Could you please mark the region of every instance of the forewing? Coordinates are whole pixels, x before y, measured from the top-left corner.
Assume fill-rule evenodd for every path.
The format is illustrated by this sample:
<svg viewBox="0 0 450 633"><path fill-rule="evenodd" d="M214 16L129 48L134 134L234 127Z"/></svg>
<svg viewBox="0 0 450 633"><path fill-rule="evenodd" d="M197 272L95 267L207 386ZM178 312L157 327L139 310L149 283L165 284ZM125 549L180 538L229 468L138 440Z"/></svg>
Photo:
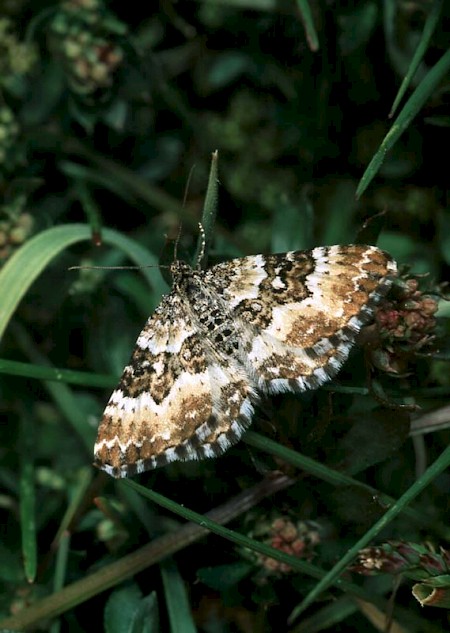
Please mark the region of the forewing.
<svg viewBox="0 0 450 633"><path fill-rule="evenodd" d="M199 333L188 308L179 295L174 292L166 297L146 324L139 337L129 365L125 369L118 386L111 396L100 424L94 452L96 465L115 477L124 477L177 460L199 459L220 454L239 438L250 423L253 410L250 400L252 390L247 382L243 367L233 366L233 359L220 358Z"/></svg>
<svg viewBox="0 0 450 633"><path fill-rule="evenodd" d="M350 245L315 248L311 251L301 251L269 256L258 255L220 264L210 269L208 281L220 292L232 312L235 323L252 332L245 341L247 366L260 390L274 392L316 388L335 375L347 357L361 327L371 320L376 306L389 289L396 272L395 262L387 254L373 246Z"/></svg>

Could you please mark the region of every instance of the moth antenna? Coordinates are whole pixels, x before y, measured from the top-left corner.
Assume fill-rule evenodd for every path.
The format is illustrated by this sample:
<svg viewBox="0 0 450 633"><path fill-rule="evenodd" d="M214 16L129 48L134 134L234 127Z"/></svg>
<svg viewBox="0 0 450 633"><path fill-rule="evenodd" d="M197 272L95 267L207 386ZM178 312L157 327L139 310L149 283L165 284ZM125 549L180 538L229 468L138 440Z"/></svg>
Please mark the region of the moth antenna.
<svg viewBox="0 0 450 633"><path fill-rule="evenodd" d="M188 194L191 181L195 167L193 164L189 173L184 192L182 207L184 208L186 207L187 199ZM182 224L180 221L180 225L174 247L174 261L177 261L178 253L178 245L180 240L182 228Z"/></svg>
<svg viewBox="0 0 450 633"><path fill-rule="evenodd" d="M138 266L108 266L86 265L82 265L78 266L72 266L67 269L68 271L79 270L136 270L142 268ZM145 267L151 267L151 265Z"/></svg>
<svg viewBox="0 0 450 633"><path fill-rule="evenodd" d="M186 184L184 191L182 206L183 210L186 206L188 193L189 193L189 189L195 167L195 165L192 165L187 179ZM182 229L182 223L180 223L176 239L174 245L173 259L176 261L178 260L178 246L180 241Z"/></svg>
<svg viewBox="0 0 450 633"><path fill-rule="evenodd" d="M203 226L200 222L198 225L201 237L201 241L200 252L199 252L196 264L196 268L200 270L200 265L202 261L205 254L206 242L206 236L205 231Z"/></svg>
<svg viewBox="0 0 450 633"><path fill-rule="evenodd" d="M180 221L180 223L176 239L174 245L174 250L173 257L174 261L177 261L178 255L178 246L181 236L182 228L182 224Z"/></svg>
<svg viewBox="0 0 450 633"><path fill-rule="evenodd" d="M72 266L67 269L68 271L79 270L140 270L146 268L165 268L169 269L171 267L166 265L148 264L150 265L138 266L100 266L90 265Z"/></svg>
<svg viewBox="0 0 450 633"><path fill-rule="evenodd" d="M195 167L195 163L190 169L185 188L184 193L182 207L185 208L186 206L189 189Z"/></svg>

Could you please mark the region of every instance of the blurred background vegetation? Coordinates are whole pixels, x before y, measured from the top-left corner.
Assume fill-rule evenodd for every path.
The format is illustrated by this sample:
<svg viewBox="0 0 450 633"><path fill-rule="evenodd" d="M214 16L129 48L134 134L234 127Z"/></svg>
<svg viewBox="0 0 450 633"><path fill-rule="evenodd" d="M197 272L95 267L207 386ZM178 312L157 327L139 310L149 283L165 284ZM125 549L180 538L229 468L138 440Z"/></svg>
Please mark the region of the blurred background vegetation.
<svg viewBox="0 0 450 633"><path fill-rule="evenodd" d="M448 339L450 309L442 297L450 263L450 217L448 212L449 82L450 6L446 2L393 0L348 2L304 0L234 0L127 4L104 0L34 1L0 0L0 302L3 306L0 397L0 613L7 628L59 631L171 631L228 632L388 630L382 613L390 613L397 631L434 632L448 629L447 609L421 609L410 579L402 582L390 607L387 602L400 572L415 581L449 574L449 556L438 552L448 541L448 475L438 473L412 507L413 516L402 513L376 538L409 541L407 552L385 547L379 568L396 574L364 578L347 573L345 579L363 588L367 600L331 586L301 618L294 611L317 582L313 577L211 534L188 547L179 536L179 551L173 562L101 582L97 591L83 593L83 579L165 533L176 535L182 520L91 468L93 442L99 417L145 321L168 287L156 265L170 260L181 224L181 253L193 260L213 150L219 150L219 195L217 224L209 257L212 264L230 257L360 241L374 243L389 251L402 265L404 284L377 322L385 341L352 356L335 387L302 397L273 397L257 415L252 429L396 499L417 483L448 445L449 348ZM234 514L233 530L328 570L377 520L387 507L355 483L333 485L243 442L219 459L196 464L176 464L139 478L142 484L200 513L228 502L278 469L297 479L283 492L254 502L252 510ZM139 271L67 270L76 265L121 266L130 260L155 267ZM417 66L390 118L394 100L416 54ZM57 592L74 582L82 582L76 600ZM46 610L44 599L62 595L60 610ZM43 611L22 622L20 615L42 603ZM412 419L420 430L409 434Z"/></svg>

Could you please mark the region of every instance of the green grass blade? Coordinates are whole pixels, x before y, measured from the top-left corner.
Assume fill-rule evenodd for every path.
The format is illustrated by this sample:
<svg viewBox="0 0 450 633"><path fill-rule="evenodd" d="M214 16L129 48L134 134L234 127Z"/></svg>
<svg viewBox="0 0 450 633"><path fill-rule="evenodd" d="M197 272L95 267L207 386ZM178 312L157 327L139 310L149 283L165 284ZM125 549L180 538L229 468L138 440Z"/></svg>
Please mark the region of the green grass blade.
<svg viewBox="0 0 450 633"><path fill-rule="evenodd" d="M66 574L71 535L67 531L59 542L56 555L56 562L53 583L53 591L55 592L61 590L65 583ZM55 620L51 625L49 633L59 633L61 628L61 624L60 620Z"/></svg>
<svg viewBox="0 0 450 633"><path fill-rule="evenodd" d="M20 506L22 549L25 576L30 584L35 581L37 566L37 552L35 506L35 480L34 465L35 433L34 422L28 410L23 409L22 422L20 431L21 435L20 439L21 443L20 468Z"/></svg>
<svg viewBox="0 0 450 633"><path fill-rule="evenodd" d="M271 454L290 464L319 478L335 486L354 486L365 489L370 495L379 494L376 490L367 485L362 483L343 473L332 469L294 450L284 446L264 436L253 431L247 431L242 440L250 446Z"/></svg>
<svg viewBox="0 0 450 633"><path fill-rule="evenodd" d="M63 383L45 382L44 385L55 403L81 439L87 450L90 455L92 454L92 449L95 438L95 431L89 423L89 417L88 412L84 411L71 389ZM33 362L40 365L49 364L47 359L39 352L32 339L22 327L16 326L14 329L14 334L19 347Z"/></svg>
<svg viewBox="0 0 450 633"><path fill-rule="evenodd" d="M450 69L450 50L448 50L428 73L407 101L391 128L383 140L379 148L364 173L361 179L356 192L357 199L361 196L377 173L384 159L386 154L393 146L407 128L413 119L436 89L441 81L446 75Z"/></svg>
<svg viewBox="0 0 450 633"><path fill-rule="evenodd" d="M26 242L7 262L0 272L0 339L19 303L37 277L41 274L48 264L69 246L81 241L89 241L92 235L90 226L83 224L68 224L45 230ZM137 266L147 266L140 272L146 277L156 294L161 294L166 291L167 287L160 274L157 261L154 255L135 241L111 229L103 229L102 234L103 242L115 246L124 251Z"/></svg>
<svg viewBox="0 0 450 633"><path fill-rule="evenodd" d="M172 558L166 560L160 565L165 597L170 625L170 630L174 633L196 633L197 630L192 617L192 613L187 594L185 584Z"/></svg>
<svg viewBox="0 0 450 633"><path fill-rule="evenodd" d="M0 272L0 303L2 307L0 315L0 340L12 315L16 309L20 301L34 281L46 267L62 250L79 241L90 239L90 230L88 226L82 225L64 225L66 226L52 228L40 233L24 244L6 263Z"/></svg>
<svg viewBox="0 0 450 633"><path fill-rule="evenodd" d="M199 235L195 257L194 265L199 264L203 269L207 263L209 250L213 239L218 205L218 153L216 150L212 155L210 171L207 189L201 223L204 231L204 239L202 234Z"/></svg>
<svg viewBox="0 0 450 633"><path fill-rule="evenodd" d="M67 535L71 525L85 498L90 485L91 485L93 477L93 468L88 466L76 472L76 478L73 490L71 492L70 501L62 519L52 545L59 544ZM63 585L57 586L54 590L60 589Z"/></svg>
<svg viewBox="0 0 450 633"><path fill-rule="evenodd" d="M163 190L153 185L140 175L124 165L91 150L81 143L75 142L71 138L70 149L84 160L86 159L95 166L95 170L88 169L84 172L87 176L90 172L94 177L94 183L99 174L107 174L108 178L104 180L104 187L118 193L120 190L127 200L130 195L146 202L149 206L158 210L162 213L171 213L180 218L190 226L196 225L190 208L183 208L182 204ZM59 140L52 138L50 146Z"/></svg>
<svg viewBox="0 0 450 633"><path fill-rule="evenodd" d="M125 188L119 180L111 177L108 171L96 169L76 162L65 160L60 160L59 165L62 172L71 179L77 180L82 182L86 185L99 187L111 192L116 196L130 204L136 204L136 198L127 186Z"/></svg>
<svg viewBox="0 0 450 633"><path fill-rule="evenodd" d="M214 512L203 515L191 510L156 492L148 489L131 480L123 480L122 485L131 487L155 503L193 523L197 524L202 528L220 536L238 545L272 558L290 566L295 570L317 579L323 577L324 571L305 560L302 560L264 543L248 537L224 526L220 516L211 516ZM366 600L371 600L369 594L355 584L337 578L336 583L344 590L352 593Z"/></svg>
<svg viewBox="0 0 450 633"><path fill-rule="evenodd" d="M428 48L432 36L438 23L442 7L442 0L435 0L427 17L420 41L414 54L407 72L400 86L389 115L390 119L394 115L397 108L412 80Z"/></svg>
<svg viewBox="0 0 450 633"><path fill-rule="evenodd" d="M82 179L76 179L74 187L91 228L92 233L99 235L101 234L101 213L99 208L92 196L89 189Z"/></svg>
<svg viewBox="0 0 450 633"><path fill-rule="evenodd" d="M243 438L244 442L253 447L273 455L286 462L334 486L358 488L366 493L382 508L390 507L396 503L395 499L362 482L342 472L337 471L294 450L286 447L264 436L248 430ZM412 508L405 507L402 512L418 525L429 526L444 538L448 537L448 528L444 525L440 525L433 519L428 517Z"/></svg>
<svg viewBox="0 0 450 633"><path fill-rule="evenodd" d="M55 617L94 596L132 577L145 569L197 541L209 532L202 525L187 523L178 530L152 540L142 547L114 562L66 586L60 591L35 602L25 609L0 621L0 629L7 628L18 630L34 628L39 621ZM221 506L208 513L209 517L223 523L229 522L253 507L263 499L289 486L292 481L286 477L281 476L269 481L265 481L241 493ZM128 481L129 486L142 494L143 487ZM127 482L121 482L124 488Z"/></svg>
<svg viewBox="0 0 450 633"><path fill-rule="evenodd" d="M6 374L12 376L18 376L48 381L60 382L66 384L71 384L102 388L114 387L117 382L117 377L104 374L98 374L57 368L49 366L39 365L5 359L0 359L0 374Z"/></svg>
<svg viewBox="0 0 450 633"><path fill-rule="evenodd" d="M359 609L356 602L351 596L344 595L323 607L315 614L299 623L291 633L317 633L321 631L332 630L340 624L347 617Z"/></svg>
<svg viewBox="0 0 450 633"><path fill-rule="evenodd" d="M297 0L297 6L303 21L304 26L305 30L305 34L311 51L315 52L319 50L319 41L316 29L315 28L312 14L311 9L309 5L308 0Z"/></svg>
<svg viewBox="0 0 450 633"><path fill-rule="evenodd" d="M395 504L390 507L380 520L378 520L372 528L352 547L348 551L339 561L317 584L297 609L295 615L297 617L309 606L316 600L318 596L334 583L358 554L359 550L365 547L401 512L435 479L439 475L450 466L450 447L448 447L440 456L424 473L402 496Z"/></svg>

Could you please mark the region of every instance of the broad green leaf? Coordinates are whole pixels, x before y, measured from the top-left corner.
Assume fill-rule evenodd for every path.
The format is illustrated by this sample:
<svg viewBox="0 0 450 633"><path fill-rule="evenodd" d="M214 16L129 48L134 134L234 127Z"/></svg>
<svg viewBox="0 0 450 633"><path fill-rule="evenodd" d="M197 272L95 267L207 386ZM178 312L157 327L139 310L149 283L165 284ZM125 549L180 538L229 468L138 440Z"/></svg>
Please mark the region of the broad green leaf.
<svg viewBox="0 0 450 633"><path fill-rule="evenodd" d="M104 627L105 633L132 633L134 620L142 599L142 595L141 591L135 582L124 587L117 589L111 593L106 604L104 612Z"/></svg>
<svg viewBox="0 0 450 633"><path fill-rule="evenodd" d="M34 281L57 256L67 248L80 241L89 241L91 237L91 230L88 225L80 224L68 224L48 229L38 234L23 245L7 262L0 272L0 340L19 303ZM111 229L103 229L102 234L103 243L115 246L124 251L137 266L148 266L140 271L146 277L156 294L161 294L168 288L163 281L158 269L158 263L154 255L133 240Z"/></svg>
<svg viewBox="0 0 450 633"><path fill-rule="evenodd" d="M330 466L335 465L336 470L343 471L352 475L367 469L371 466L387 459L399 449L408 437L411 416L403 411L394 411L389 416L384 408L371 411L365 411L345 418L345 425L349 429L345 436L338 439L333 451L333 461Z"/></svg>
<svg viewBox="0 0 450 633"><path fill-rule="evenodd" d="M136 611L133 624L130 633L160 633L161 629L159 625L158 603L157 600L156 592L152 592L150 595L142 599Z"/></svg>
<svg viewBox="0 0 450 633"><path fill-rule="evenodd" d="M254 570L254 565L246 561L242 560L230 564L222 565L217 565L213 567L205 567L197 570L197 575L198 579L209 587L218 591L223 591L231 588L246 577Z"/></svg>

